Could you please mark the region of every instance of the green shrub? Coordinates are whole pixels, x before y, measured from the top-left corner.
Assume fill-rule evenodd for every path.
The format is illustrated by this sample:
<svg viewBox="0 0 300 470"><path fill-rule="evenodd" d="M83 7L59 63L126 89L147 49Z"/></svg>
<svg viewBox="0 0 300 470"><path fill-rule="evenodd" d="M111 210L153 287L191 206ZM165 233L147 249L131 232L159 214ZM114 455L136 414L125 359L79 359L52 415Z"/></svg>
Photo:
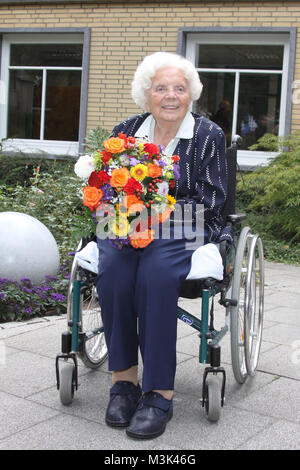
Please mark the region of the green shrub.
<svg viewBox="0 0 300 470"><path fill-rule="evenodd" d="M85 146L87 153L91 153L97 150L101 147L102 142L109 137L110 133L110 132L105 129L99 127L92 129L89 131L87 136L85 140Z"/></svg>
<svg viewBox="0 0 300 470"><path fill-rule="evenodd" d="M285 139L279 139L274 136L270 139L269 135L264 136L253 149L260 149L275 150L275 137L277 140L277 145L281 149L281 153L271 161L268 166L262 167L251 173L244 176L237 184L237 197L241 205L251 212L260 214L264 219L264 227L265 231L275 234L277 239L285 241L288 246L300 243L300 132Z"/></svg>
<svg viewBox="0 0 300 470"><path fill-rule="evenodd" d="M62 160L49 160L41 158L34 158L23 156L8 156L0 154L0 185L4 185L13 186L17 185L24 186L29 186L31 183L31 178L36 174L37 170L41 174L45 172L49 173L53 171L57 174L71 175L73 173L74 163L74 159Z"/></svg>

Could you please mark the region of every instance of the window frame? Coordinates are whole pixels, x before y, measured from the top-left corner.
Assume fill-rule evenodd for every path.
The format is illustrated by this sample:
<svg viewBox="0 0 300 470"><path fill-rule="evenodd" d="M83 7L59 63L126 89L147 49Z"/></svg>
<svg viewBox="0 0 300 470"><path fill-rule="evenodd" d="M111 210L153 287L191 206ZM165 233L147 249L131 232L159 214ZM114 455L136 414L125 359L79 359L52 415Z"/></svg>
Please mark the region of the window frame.
<svg viewBox="0 0 300 470"><path fill-rule="evenodd" d="M70 28L66 29L62 28L40 29L0 29L0 34L2 38L1 45L0 75L2 87L2 99L0 102L0 111L2 118L0 124L0 140L3 139L2 144L2 151L9 153L13 153L20 152L33 155L41 153L48 157L55 156L76 156L84 151L84 141L86 133L87 109L88 83L89 60L90 38L90 28ZM51 44L66 43L83 43L82 67L61 67L37 66L27 67L33 69L48 70L60 68L66 70L76 69L81 71L80 113L79 118L79 130L78 141L73 142L67 141L36 139L7 139L8 102L9 84L9 68L26 68L26 67L10 66L10 60L9 53L11 44L22 44L53 43Z"/></svg>
<svg viewBox="0 0 300 470"><path fill-rule="evenodd" d="M201 71L207 71L236 73L235 77L238 78L239 72L262 73L282 73L280 113L279 136L290 134L292 95L292 85L294 74L295 51L296 39L296 28L180 28L178 35L178 53L185 56L195 64L196 52L196 48L199 43L214 44L222 43L223 44L235 43L240 44L257 44L261 45L276 44L284 46L284 50L282 71L278 70L273 72L268 70L230 69L198 69L201 76ZM246 169L251 169L261 165L267 164L270 158L273 158L279 153L273 152L238 150L238 163L241 168ZM235 109L235 119L237 116L237 109ZM235 103L237 107L237 99Z"/></svg>

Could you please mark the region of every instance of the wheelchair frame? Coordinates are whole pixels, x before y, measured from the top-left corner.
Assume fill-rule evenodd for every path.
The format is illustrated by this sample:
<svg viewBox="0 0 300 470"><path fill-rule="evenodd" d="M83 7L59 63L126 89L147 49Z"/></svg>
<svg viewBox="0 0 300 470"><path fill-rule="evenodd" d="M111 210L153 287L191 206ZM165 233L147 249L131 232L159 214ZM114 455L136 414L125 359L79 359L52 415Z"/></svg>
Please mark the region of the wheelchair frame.
<svg viewBox="0 0 300 470"><path fill-rule="evenodd" d="M233 226L235 242L233 246L225 241L219 245L224 267L224 277L221 282L211 278L184 281L180 293L180 297L189 298L201 298L201 320L178 306L177 313L178 318L199 332L200 342L198 362L211 365L204 369L201 400L209 421L218 421L225 398L226 373L221 364L221 351L220 342L227 332L231 331L231 352L233 373L238 383L243 383L249 375L254 375L258 362L262 335L264 292L264 274L262 242L257 234L252 234L249 227L244 227L241 231L241 223L247 217L243 214L235 214L235 197L237 150L237 140L227 151L227 157L230 189L223 212L223 218ZM78 368L77 355L81 358L87 367L94 368L98 367L105 361L107 354L100 310L94 282L96 275L79 267L74 258L70 280L68 296L68 330L62 334L62 352L56 356L56 368L57 388L60 393L60 401L67 406L73 401L74 392L78 387ZM219 331L214 328L213 299L220 293L219 303L226 308L225 325ZM96 311L93 325L85 331L84 311L87 311L87 322L90 312ZM66 367L59 369L60 359L64 360ZM88 309L85 310L83 304L87 299ZM222 375L222 382L216 377Z"/></svg>

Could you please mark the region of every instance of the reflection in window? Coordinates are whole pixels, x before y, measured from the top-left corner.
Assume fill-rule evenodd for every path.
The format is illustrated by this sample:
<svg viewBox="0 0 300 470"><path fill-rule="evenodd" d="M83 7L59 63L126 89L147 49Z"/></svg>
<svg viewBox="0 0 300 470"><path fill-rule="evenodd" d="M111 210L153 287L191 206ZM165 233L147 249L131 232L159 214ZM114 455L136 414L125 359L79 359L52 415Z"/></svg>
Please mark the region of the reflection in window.
<svg viewBox="0 0 300 470"><path fill-rule="evenodd" d="M10 65L13 66L48 66L71 67L81 67L82 63L82 44L11 44Z"/></svg>
<svg viewBox="0 0 300 470"><path fill-rule="evenodd" d="M196 63L196 67L201 68L244 69L282 70L282 67L284 47L277 45L256 45L246 44L248 45L230 44L223 45L219 44L200 44L198 47Z"/></svg>
<svg viewBox="0 0 300 470"><path fill-rule="evenodd" d="M80 93L81 71L76 71L60 70L58 71L48 71L47 78L45 120L45 124L44 139L49 140L53 140L78 141L80 99Z"/></svg>
<svg viewBox="0 0 300 470"><path fill-rule="evenodd" d="M41 108L42 82L42 71L28 70L10 70L10 77L9 98L8 115L8 137L13 138L40 139Z"/></svg>
<svg viewBox="0 0 300 470"><path fill-rule="evenodd" d="M227 145L231 144L232 137L237 133L243 137L241 149L247 149L266 133L278 134L280 111L282 73L283 53L283 46L274 45L240 45L200 44L197 49L196 62L203 86L203 91L201 97L195 105L195 111L207 117L220 125L226 135Z"/></svg>
<svg viewBox="0 0 300 470"><path fill-rule="evenodd" d="M241 149L246 149L253 144L266 133L270 133L278 135L280 102L281 79L281 75L274 74L270 75L260 74L241 74L240 79L238 111L237 126L237 133L243 137Z"/></svg>
<svg viewBox="0 0 300 470"><path fill-rule="evenodd" d="M69 141L78 141L80 106L82 51L82 44L11 44L11 50L9 72L9 93L7 137L12 138Z"/></svg>
<svg viewBox="0 0 300 470"><path fill-rule="evenodd" d="M198 113L207 117L218 124L223 130L226 136L227 146L231 144L234 93L235 75L231 73L213 73L203 72L200 77L203 84L203 90L201 98L196 105L195 111Z"/></svg>

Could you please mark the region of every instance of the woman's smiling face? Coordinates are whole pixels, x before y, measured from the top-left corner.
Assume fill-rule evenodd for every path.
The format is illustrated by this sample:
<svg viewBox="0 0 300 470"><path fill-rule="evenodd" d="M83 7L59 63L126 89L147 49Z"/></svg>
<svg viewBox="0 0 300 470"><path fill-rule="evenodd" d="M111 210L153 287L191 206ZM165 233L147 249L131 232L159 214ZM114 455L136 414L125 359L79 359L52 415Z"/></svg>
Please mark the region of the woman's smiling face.
<svg viewBox="0 0 300 470"><path fill-rule="evenodd" d="M175 67L167 67L158 70L152 79L152 86L147 92L147 104L146 111L151 112L156 121L163 123L164 121L169 123L173 122L175 124L180 125L188 111L191 100L189 86L189 84L182 70Z"/></svg>

